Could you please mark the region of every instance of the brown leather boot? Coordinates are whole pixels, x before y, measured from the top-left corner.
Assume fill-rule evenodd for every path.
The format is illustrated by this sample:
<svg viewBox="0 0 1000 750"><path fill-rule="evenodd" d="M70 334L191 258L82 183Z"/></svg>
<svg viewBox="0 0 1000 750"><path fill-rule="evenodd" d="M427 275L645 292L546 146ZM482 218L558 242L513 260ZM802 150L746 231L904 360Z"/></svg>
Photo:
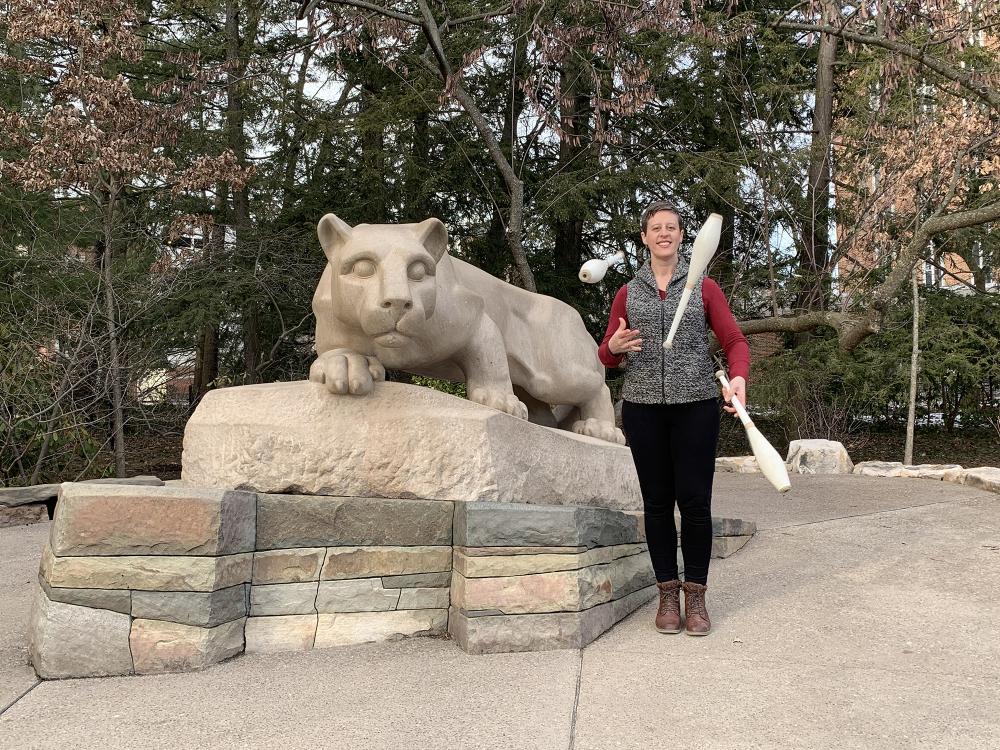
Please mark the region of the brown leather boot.
<svg viewBox="0 0 1000 750"><path fill-rule="evenodd" d="M680 590L682 583L678 580L664 582L658 582L657 587L659 591L659 605L655 620L655 627L659 633L674 634L681 632L680 603Z"/></svg>
<svg viewBox="0 0 1000 750"><path fill-rule="evenodd" d="M692 582L684 582L682 586L685 593L685 609L686 631L688 635L701 636L709 634L711 630L711 623L705 603L705 594L707 586Z"/></svg>

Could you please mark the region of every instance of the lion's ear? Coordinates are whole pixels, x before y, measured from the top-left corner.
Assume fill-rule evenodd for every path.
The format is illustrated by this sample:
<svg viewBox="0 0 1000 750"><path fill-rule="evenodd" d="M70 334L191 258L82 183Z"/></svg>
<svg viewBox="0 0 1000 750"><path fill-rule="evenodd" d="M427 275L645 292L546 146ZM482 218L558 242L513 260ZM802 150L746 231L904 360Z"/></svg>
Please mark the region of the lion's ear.
<svg viewBox="0 0 1000 750"><path fill-rule="evenodd" d="M323 216L318 225L318 236L327 258L333 263L334 254L352 237L352 228L333 213L329 213Z"/></svg>
<svg viewBox="0 0 1000 750"><path fill-rule="evenodd" d="M436 218L430 218L413 226L419 240L437 263L448 249L448 239L447 230L443 222Z"/></svg>

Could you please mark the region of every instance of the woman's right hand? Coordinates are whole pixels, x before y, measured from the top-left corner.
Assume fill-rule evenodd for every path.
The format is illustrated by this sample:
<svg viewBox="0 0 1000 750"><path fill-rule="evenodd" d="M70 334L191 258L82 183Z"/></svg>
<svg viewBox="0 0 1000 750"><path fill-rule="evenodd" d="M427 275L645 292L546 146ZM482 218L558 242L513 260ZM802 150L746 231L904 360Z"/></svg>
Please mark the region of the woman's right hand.
<svg viewBox="0 0 1000 750"><path fill-rule="evenodd" d="M636 352L641 351L642 339L638 338L639 334L638 329L631 329L627 328L625 318L619 318L619 327L611 337L608 342L608 347L611 354L618 356L628 352Z"/></svg>

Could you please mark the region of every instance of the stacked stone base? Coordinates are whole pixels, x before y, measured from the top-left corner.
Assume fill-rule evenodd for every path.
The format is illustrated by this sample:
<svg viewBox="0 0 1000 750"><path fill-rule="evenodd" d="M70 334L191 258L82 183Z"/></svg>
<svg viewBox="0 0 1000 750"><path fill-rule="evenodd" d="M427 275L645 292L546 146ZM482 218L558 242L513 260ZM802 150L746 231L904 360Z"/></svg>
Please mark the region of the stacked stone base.
<svg viewBox="0 0 1000 750"><path fill-rule="evenodd" d="M593 507L265 494L185 486L139 487L64 484L43 557L29 640L31 661L42 678L86 677L199 670L242 653L297 651L416 636L450 634L461 648L473 653L580 648L654 596L655 588L639 514ZM722 519L715 530L731 539L753 529L741 522Z"/></svg>
<svg viewBox="0 0 1000 750"><path fill-rule="evenodd" d="M573 648L584 646L655 595L655 583L640 524L634 515L598 508L517 505L494 503L467 503L456 511L455 540L449 632L465 651L477 653Z"/></svg>

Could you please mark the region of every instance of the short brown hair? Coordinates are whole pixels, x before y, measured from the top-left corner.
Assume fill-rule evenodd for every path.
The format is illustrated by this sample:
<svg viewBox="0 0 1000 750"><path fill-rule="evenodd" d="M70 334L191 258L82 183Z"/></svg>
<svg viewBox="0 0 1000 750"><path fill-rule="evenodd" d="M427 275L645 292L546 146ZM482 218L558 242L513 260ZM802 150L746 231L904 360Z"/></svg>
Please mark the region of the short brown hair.
<svg viewBox="0 0 1000 750"><path fill-rule="evenodd" d="M642 212L640 221L642 233L645 235L650 218L657 213L664 211L673 213L677 218L680 230L684 231L684 221L678 209L672 204L666 201L654 201L647 206Z"/></svg>

